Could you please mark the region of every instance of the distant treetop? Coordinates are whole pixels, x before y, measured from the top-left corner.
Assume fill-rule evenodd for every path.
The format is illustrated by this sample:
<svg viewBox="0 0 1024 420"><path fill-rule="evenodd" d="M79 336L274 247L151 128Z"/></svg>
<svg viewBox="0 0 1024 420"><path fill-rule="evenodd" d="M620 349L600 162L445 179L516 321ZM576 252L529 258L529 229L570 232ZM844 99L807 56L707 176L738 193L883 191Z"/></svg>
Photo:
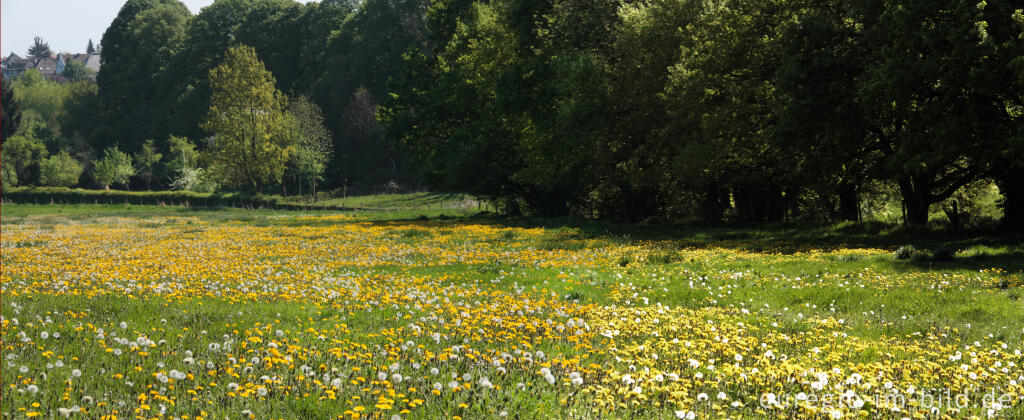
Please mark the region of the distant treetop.
<svg viewBox="0 0 1024 420"><path fill-rule="evenodd" d="M53 53L48 44L40 37L36 36L34 39L33 44L28 50L28 54L30 57L43 58L47 58L53 55Z"/></svg>

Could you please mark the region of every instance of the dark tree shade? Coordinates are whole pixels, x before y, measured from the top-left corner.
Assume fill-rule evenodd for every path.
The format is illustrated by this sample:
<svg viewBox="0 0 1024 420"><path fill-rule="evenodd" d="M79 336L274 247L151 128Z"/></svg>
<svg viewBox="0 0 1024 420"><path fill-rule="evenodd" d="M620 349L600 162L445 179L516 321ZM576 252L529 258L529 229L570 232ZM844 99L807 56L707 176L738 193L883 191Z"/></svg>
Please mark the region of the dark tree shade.
<svg viewBox="0 0 1024 420"><path fill-rule="evenodd" d="M334 156L285 179L310 183L323 168L325 185L368 192L389 181L487 197L507 212L633 220L736 222L858 220L876 197L903 201L909 223L928 223L929 208L946 205L979 179L999 185L1008 228L1024 225L1024 179L1024 14L1019 3L953 0L821 0L715 0L326 0L304 4L290 0L218 0L194 16L177 0L128 0L101 40L87 50L101 52L103 67L96 84L77 83L65 101L60 133L80 133L96 151L114 144L131 153L140 149L143 139L153 138L161 152L169 150L160 142L171 134L199 140L208 134L199 128L211 102L210 71L231 47L248 44L274 77L277 89L291 96L307 96L323 113ZM73 63L65 70L69 78L78 70Z"/></svg>
<svg viewBox="0 0 1024 420"><path fill-rule="evenodd" d="M21 112L17 102L15 100L12 85L5 80L0 83L0 89L2 89L2 97L0 97L0 107L2 107L2 120L0 120L0 130L2 130L2 138L5 140L14 134L17 130L20 123L21 116Z"/></svg>
<svg viewBox="0 0 1024 420"><path fill-rule="evenodd" d="M95 54L96 52L93 42L90 38L88 41L86 52L89 54Z"/></svg>
<svg viewBox="0 0 1024 420"><path fill-rule="evenodd" d="M181 51L168 66L166 85L178 90L171 94L177 101L167 115L174 115L168 123L172 133L195 138L204 135L198 127L210 102L209 71L223 61L224 54L230 47L241 44L254 47L260 60L275 77L278 89L287 93L296 90L295 82L299 77L298 68L303 61L301 55L308 37L310 43L321 42L305 35L306 27L302 18L305 6L289 0L222 0L205 7L189 24ZM328 32L339 29L333 25L318 37L326 40Z"/></svg>
<svg viewBox="0 0 1024 420"><path fill-rule="evenodd" d="M185 26L191 15L185 5L176 0L128 0L103 35L101 56L102 70L97 76L99 95L104 113L103 133L97 133L97 148L117 144L129 154L139 150L144 139L167 137L157 118L163 105L167 101L162 93L170 87L159 80L162 72L175 53L183 35Z"/></svg>
<svg viewBox="0 0 1024 420"><path fill-rule="evenodd" d="M45 58L50 57L53 53L48 44L40 37L34 37L33 45L29 46L28 55L32 57L41 58Z"/></svg>

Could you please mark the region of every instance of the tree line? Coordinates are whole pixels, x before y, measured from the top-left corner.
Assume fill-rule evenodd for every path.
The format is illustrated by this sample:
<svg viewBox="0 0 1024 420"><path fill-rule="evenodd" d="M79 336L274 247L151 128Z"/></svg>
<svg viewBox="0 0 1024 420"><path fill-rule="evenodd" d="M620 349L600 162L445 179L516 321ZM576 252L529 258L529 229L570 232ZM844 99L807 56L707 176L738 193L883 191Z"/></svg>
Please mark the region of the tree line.
<svg viewBox="0 0 1024 420"><path fill-rule="evenodd" d="M465 192L494 200L509 214L569 215L634 221L765 222L788 220L858 220L873 202L892 196L908 223L925 224L938 207L955 226L985 192L997 189L1005 226L1021 230L1024 211L1024 2L881 0L647 0L410 0L324 1L305 5L286 0L219 0L194 16L177 0L128 0L101 40L103 66L95 86L69 96L57 136L71 151L120 149L142 163L158 154L188 166L146 171L145 183L178 188L251 188L311 188L317 180L330 187L423 179L432 189ZM301 147L271 141L261 161L272 162L263 175L233 173L226 162L245 160L245 127L229 127L241 110L217 110L217 97L230 104L231 89L218 92L216 70L232 53L268 73L267 106L256 113L276 140L299 128L329 141ZM134 164L137 185L146 165ZM235 50L251 46L253 55Z"/></svg>
<svg viewBox="0 0 1024 420"><path fill-rule="evenodd" d="M62 85L40 78L31 71L9 82L28 120L12 133L45 145L48 155L26 165L28 171L18 184L42 184L39 162L66 152L84 169L73 185L105 187L92 173L109 148L129 157L131 175L110 184L123 188L244 189L255 192L304 192L323 187L368 190L392 180L414 184L420 177L406 168L394 148L384 141L374 116L377 105L387 97L386 83L414 36L400 27L410 10L392 7L389 2L327 1L303 4L288 0L221 0L193 15L177 0L127 0L100 40L102 68L94 85ZM224 139L208 125L216 89L212 84L212 71L227 61L229 49L246 46L256 51L255 61L242 63L252 69L256 63L268 73L271 86L281 96L286 120L279 120L275 141L288 140L275 159L285 163L284 169L270 161L272 177L259 183L241 182L235 177L226 175L215 151ZM35 79L50 92L45 110L30 103L39 95L23 86L22 79ZM45 130L34 129L36 115L48 119ZM392 33L376 29L398 27Z"/></svg>
<svg viewBox="0 0 1024 420"><path fill-rule="evenodd" d="M406 65L379 114L387 137L423 165L430 184L497 197L510 212L565 214L632 220L644 219L759 222L795 219L857 220L864 203L886 188L900 197L908 223L923 224L940 204L955 224L980 185L997 184L1006 225L1020 230L1024 213L1024 107L1024 2L880 0L652 1L503 0L487 2L449 2L426 11L431 44L405 54Z"/></svg>

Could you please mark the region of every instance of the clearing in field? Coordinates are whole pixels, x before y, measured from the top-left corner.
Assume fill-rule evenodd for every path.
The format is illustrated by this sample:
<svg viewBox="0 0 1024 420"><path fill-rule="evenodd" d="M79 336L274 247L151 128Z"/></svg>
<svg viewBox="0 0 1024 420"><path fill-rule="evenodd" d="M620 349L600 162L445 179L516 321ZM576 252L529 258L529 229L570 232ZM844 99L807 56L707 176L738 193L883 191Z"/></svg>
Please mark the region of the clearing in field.
<svg viewBox="0 0 1024 420"><path fill-rule="evenodd" d="M480 219L388 219L377 214L214 212L138 207L131 211L95 207L4 206L2 249L2 413L5 418L37 417L322 418L458 418L725 417L766 418L969 416L1024 417L1024 327L1020 246L979 246L965 239L956 249L901 250L905 260L894 257L895 244L869 241L872 235L809 242L799 231L705 231L681 233L672 239L637 239L575 227L521 227Z"/></svg>

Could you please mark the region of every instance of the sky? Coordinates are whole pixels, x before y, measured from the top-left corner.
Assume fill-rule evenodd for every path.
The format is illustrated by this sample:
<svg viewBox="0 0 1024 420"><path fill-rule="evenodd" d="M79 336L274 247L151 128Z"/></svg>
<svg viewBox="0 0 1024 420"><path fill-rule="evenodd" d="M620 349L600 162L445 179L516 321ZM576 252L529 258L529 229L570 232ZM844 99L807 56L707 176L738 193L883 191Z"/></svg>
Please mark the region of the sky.
<svg viewBox="0 0 1024 420"><path fill-rule="evenodd" d="M7 57L12 51L24 57L35 36L41 36L54 52L84 53L90 37L95 45L99 43L103 33L117 14L125 0L1 0L0 5L0 55ZM212 0L181 0L194 15L202 8L214 2Z"/></svg>

